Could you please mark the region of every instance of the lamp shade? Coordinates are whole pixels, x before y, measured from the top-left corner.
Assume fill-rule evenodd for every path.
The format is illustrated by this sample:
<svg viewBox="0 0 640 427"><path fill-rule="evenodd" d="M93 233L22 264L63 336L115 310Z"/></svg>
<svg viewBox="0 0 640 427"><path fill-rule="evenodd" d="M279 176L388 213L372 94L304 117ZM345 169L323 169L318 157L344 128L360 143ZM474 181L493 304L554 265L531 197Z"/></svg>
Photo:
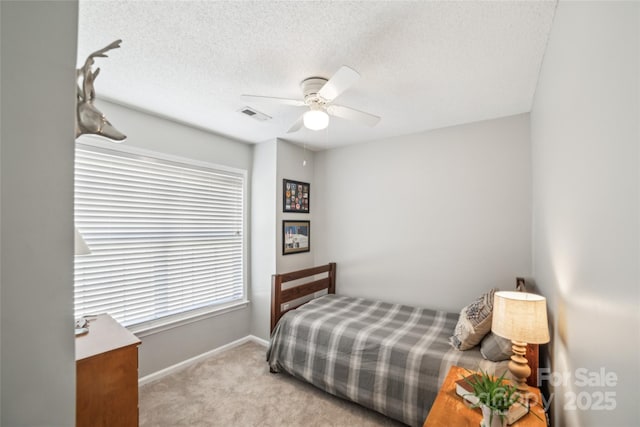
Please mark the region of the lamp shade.
<svg viewBox="0 0 640 427"><path fill-rule="evenodd" d="M74 228L75 233L74 246L74 251L75 255L87 255L91 253L90 249L77 229Z"/></svg>
<svg viewBox="0 0 640 427"><path fill-rule="evenodd" d="M303 122L305 127L312 130L320 130L324 129L328 126L329 122L329 115L324 111L320 109L312 109L304 113L303 118Z"/></svg>
<svg viewBox="0 0 640 427"><path fill-rule="evenodd" d="M549 342L550 338L547 318L546 299L539 295L523 292L511 292L501 291L494 294L493 312L492 325L491 330L498 335L511 340L534 344L541 344Z"/></svg>

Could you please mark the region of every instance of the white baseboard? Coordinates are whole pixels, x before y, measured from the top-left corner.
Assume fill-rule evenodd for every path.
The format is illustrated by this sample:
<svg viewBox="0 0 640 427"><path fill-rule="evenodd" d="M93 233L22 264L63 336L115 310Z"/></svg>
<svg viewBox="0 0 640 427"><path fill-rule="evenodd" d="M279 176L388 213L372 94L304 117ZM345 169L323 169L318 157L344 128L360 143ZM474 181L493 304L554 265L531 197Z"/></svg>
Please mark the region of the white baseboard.
<svg viewBox="0 0 640 427"><path fill-rule="evenodd" d="M268 348L269 342L270 341L262 339L253 335L249 335L248 338L250 340L257 344L261 345Z"/></svg>
<svg viewBox="0 0 640 427"><path fill-rule="evenodd" d="M138 381L138 385L141 386L145 385L182 370L193 364L208 358L214 355L238 346L250 341L262 346L267 347L270 342L267 341L252 335L247 336L214 349L188 359L175 364L163 369L142 377Z"/></svg>

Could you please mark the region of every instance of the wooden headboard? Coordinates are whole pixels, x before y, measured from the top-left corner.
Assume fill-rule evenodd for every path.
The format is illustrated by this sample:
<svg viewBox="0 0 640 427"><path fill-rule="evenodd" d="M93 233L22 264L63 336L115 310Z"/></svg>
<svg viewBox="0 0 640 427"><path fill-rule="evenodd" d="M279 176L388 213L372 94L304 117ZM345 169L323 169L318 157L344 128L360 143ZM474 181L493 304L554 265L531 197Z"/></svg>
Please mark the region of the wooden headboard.
<svg viewBox="0 0 640 427"><path fill-rule="evenodd" d="M295 300L325 289L331 294L335 294L336 263L330 263L325 265L305 269L292 272L272 275L271 312L271 322L270 331L272 332L281 316L288 311L297 307L298 305L282 310L282 305ZM284 290L282 288L283 284L291 281L313 277L323 273L328 273L327 277L299 284L294 285Z"/></svg>

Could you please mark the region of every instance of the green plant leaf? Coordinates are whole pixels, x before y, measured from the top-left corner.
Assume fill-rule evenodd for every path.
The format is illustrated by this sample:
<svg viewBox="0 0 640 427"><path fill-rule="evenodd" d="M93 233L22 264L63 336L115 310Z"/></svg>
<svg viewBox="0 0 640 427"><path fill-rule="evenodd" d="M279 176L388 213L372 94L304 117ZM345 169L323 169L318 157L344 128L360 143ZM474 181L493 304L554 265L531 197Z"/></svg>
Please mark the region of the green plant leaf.
<svg viewBox="0 0 640 427"><path fill-rule="evenodd" d="M518 391L515 386L505 382L505 371L500 377L495 377L480 369L478 373L473 372L467 369L469 375L462 378L473 388L473 395L479 398L479 402L471 406L475 408L483 405L491 409L491 420L495 412L499 416L502 421L505 418L509 408L516 403L525 406L520 400L521 395ZM529 411L538 419L542 420L535 412L531 411L529 406Z"/></svg>

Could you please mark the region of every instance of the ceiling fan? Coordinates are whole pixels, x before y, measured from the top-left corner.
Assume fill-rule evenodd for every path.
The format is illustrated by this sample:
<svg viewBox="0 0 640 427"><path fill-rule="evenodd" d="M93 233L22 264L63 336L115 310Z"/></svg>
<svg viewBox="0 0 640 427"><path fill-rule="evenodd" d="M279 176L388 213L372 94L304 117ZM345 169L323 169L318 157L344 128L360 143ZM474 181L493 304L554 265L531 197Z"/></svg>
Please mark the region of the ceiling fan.
<svg viewBox="0 0 640 427"><path fill-rule="evenodd" d="M286 133L296 132L304 126L312 130L320 130L326 128L329 123L329 115L353 121L370 126L374 126L380 121L380 117L342 105L335 104L332 102L360 78L360 74L351 68L343 65L329 80L319 77L310 77L299 83L303 93L303 99L293 99L254 95L241 95L245 98L271 102L300 107L305 106L309 108Z"/></svg>

